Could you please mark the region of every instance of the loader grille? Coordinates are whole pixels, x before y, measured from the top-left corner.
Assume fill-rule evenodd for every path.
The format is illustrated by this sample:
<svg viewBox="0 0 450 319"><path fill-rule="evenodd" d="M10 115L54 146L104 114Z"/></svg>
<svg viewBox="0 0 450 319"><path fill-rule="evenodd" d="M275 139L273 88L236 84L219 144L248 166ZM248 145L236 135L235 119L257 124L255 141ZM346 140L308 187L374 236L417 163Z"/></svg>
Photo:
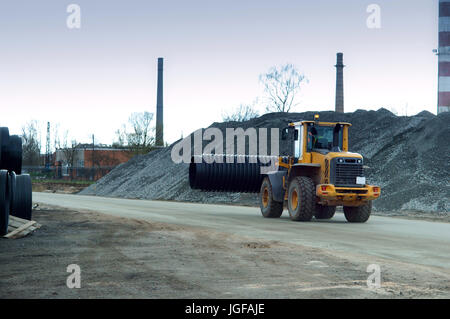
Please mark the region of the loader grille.
<svg viewBox="0 0 450 319"><path fill-rule="evenodd" d="M356 183L356 177L364 177L363 164L353 163L349 162L339 163L333 161L334 174L332 174L334 178L333 179L334 185L338 187L340 186L353 187L362 187L365 185L360 185Z"/></svg>

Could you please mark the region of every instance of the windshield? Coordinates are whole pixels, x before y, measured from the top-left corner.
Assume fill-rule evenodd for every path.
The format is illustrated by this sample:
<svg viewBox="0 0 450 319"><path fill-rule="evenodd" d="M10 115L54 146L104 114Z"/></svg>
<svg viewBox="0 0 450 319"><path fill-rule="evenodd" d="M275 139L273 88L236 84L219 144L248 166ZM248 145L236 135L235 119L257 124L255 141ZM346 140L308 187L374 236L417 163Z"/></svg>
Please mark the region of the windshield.
<svg viewBox="0 0 450 319"><path fill-rule="evenodd" d="M308 151L315 149L322 149L338 151L342 150L342 130L340 125L336 126L325 126L316 125L308 127Z"/></svg>

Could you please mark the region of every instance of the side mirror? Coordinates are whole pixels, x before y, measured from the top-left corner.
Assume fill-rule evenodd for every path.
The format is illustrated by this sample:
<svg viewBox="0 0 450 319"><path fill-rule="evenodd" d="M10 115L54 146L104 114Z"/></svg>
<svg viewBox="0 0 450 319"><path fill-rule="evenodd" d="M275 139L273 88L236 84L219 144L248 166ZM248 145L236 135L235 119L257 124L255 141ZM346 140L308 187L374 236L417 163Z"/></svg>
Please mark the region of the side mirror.
<svg viewBox="0 0 450 319"><path fill-rule="evenodd" d="M284 140L286 140L288 137L288 128L283 128L285 129L282 129L281 139Z"/></svg>

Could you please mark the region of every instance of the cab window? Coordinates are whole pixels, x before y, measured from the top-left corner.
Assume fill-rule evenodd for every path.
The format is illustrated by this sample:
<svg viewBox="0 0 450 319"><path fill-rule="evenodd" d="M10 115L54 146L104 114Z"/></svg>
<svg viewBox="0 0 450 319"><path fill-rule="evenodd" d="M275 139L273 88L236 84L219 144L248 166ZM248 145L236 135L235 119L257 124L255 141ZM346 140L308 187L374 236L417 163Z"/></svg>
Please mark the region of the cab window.
<svg viewBox="0 0 450 319"><path fill-rule="evenodd" d="M342 151L342 128L340 125L334 126L310 125L309 124L307 132L308 136L307 141L307 150L310 151L314 149L319 149L333 151Z"/></svg>

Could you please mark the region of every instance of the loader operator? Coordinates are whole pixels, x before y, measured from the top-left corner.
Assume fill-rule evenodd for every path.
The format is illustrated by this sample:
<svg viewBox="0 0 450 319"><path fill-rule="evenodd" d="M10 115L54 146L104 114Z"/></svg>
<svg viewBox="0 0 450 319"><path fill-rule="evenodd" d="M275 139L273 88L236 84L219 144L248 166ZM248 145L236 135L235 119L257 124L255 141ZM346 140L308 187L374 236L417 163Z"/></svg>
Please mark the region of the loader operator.
<svg viewBox="0 0 450 319"><path fill-rule="evenodd" d="M309 150L314 149L330 149L330 142L332 145L333 137L333 132L327 128L323 127L317 127L319 128L312 127L308 132L308 148Z"/></svg>
<svg viewBox="0 0 450 319"><path fill-rule="evenodd" d="M319 134L316 129L317 128L312 127L310 131L308 133L308 141L309 143L311 139L312 141L311 149L318 148L318 146L321 146L318 143L319 140L324 138L323 136L319 135Z"/></svg>

